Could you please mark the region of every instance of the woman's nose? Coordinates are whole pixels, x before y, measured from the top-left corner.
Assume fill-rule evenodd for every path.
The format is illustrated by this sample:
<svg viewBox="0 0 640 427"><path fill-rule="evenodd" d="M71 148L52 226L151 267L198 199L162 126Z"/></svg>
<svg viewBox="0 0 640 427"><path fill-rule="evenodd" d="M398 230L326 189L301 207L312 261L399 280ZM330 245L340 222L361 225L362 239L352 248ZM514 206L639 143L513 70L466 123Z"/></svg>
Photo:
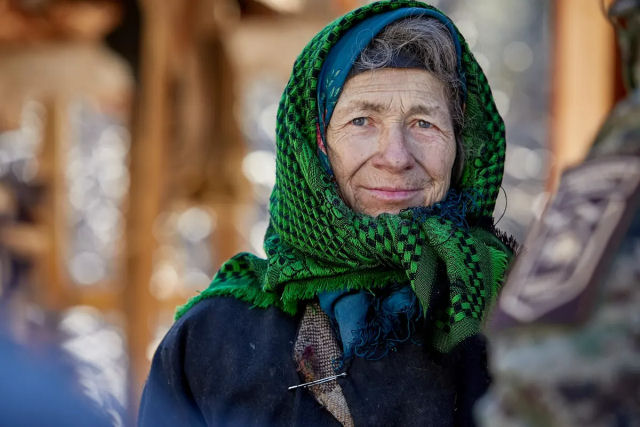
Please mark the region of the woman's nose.
<svg viewBox="0 0 640 427"><path fill-rule="evenodd" d="M415 163L415 160L407 145L407 139L403 127L398 124L394 124L381 133L378 143L378 151L374 159L374 166L396 172L411 169Z"/></svg>

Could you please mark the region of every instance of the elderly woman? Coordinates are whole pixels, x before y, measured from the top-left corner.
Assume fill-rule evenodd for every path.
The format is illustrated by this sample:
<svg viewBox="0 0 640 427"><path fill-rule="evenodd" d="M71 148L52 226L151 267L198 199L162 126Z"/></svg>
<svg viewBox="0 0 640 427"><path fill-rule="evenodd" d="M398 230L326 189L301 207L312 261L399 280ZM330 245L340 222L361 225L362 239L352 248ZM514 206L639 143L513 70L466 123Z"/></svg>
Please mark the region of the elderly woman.
<svg viewBox="0 0 640 427"><path fill-rule="evenodd" d="M492 100L486 79L457 29L445 15L421 2L383 1L355 10L326 27L308 44L296 62L278 111L276 184L270 200L270 224L264 242L267 260L242 252L225 263L207 289L179 310L176 322L156 352L140 410L140 425L470 425L472 404L488 385L484 344L478 334L481 323L499 288L512 251L496 236L492 214L502 177L505 146L504 126Z"/></svg>

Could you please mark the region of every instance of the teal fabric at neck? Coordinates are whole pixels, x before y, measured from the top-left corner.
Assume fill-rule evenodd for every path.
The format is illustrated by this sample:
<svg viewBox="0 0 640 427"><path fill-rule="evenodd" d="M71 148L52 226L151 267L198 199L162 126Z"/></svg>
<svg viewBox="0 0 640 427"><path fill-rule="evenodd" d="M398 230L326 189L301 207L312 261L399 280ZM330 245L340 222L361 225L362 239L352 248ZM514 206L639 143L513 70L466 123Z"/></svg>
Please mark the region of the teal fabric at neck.
<svg viewBox="0 0 640 427"><path fill-rule="evenodd" d="M452 22L445 16L435 10L412 7L407 7L373 16L359 23L346 32L338 42L330 50L324 63L319 76L317 89L319 129L323 143L326 142L325 132L328 125L344 84L354 63L360 54L377 34L388 25L397 20L408 17L421 16L436 18L448 27L455 46L458 60L458 73L463 83L463 96L466 91L464 87L465 78L461 64L461 46Z"/></svg>
<svg viewBox="0 0 640 427"><path fill-rule="evenodd" d="M378 360L385 356L399 345L412 339L416 328L416 323L421 317L421 313L417 299L410 286L406 283L402 285L397 284L375 294L369 291L355 291L343 290L320 293L318 297L321 308L328 315L335 327L343 348L343 357L335 367L339 368L355 356L370 360Z"/></svg>

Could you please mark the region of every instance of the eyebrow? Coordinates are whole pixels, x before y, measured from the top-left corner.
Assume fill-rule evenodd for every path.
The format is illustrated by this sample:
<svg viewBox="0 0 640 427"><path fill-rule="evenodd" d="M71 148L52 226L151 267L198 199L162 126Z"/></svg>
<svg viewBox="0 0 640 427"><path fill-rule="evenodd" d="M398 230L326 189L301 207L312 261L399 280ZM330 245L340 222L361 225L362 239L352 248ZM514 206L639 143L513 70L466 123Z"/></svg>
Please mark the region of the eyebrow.
<svg viewBox="0 0 640 427"><path fill-rule="evenodd" d="M421 114L430 116L438 113L441 107L437 106L415 105L414 105L405 113L408 115Z"/></svg>
<svg viewBox="0 0 640 427"><path fill-rule="evenodd" d="M363 111L369 111L380 112L384 110L384 105L375 103L368 101L357 100L351 102L344 107L344 110L350 111L354 110Z"/></svg>
<svg viewBox="0 0 640 427"><path fill-rule="evenodd" d="M366 111L381 112L385 110L385 106L381 104L368 101L356 100L351 102L344 107L339 110L354 111ZM411 106L411 108L404 114L411 115L415 114L432 115L437 114L441 107L437 106L430 106L422 104Z"/></svg>

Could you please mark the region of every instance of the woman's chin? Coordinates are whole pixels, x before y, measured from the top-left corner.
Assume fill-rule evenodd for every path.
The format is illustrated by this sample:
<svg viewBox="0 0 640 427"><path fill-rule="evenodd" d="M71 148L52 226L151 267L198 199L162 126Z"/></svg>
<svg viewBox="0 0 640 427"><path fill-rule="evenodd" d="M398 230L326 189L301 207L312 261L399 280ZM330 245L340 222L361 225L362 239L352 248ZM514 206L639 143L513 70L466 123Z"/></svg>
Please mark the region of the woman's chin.
<svg viewBox="0 0 640 427"><path fill-rule="evenodd" d="M405 209L417 207L425 207L430 206L442 200L444 196L434 195L415 194L417 196L400 200L380 200L380 198L373 197L361 198L357 199L354 207L353 207L356 212L365 214L374 217L376 217L384 213L391 214L396 214Z"/></svg>
<svg viewBox="0 0 640 427"><path fill-rule="evenodd" d="M421 206L421 202L396 203L390 204L391 203L381 204L373 204L356 210L367 215L375 217L384 213L391 214L397 214L401 211L408 208L419 206Z"/></svg>

